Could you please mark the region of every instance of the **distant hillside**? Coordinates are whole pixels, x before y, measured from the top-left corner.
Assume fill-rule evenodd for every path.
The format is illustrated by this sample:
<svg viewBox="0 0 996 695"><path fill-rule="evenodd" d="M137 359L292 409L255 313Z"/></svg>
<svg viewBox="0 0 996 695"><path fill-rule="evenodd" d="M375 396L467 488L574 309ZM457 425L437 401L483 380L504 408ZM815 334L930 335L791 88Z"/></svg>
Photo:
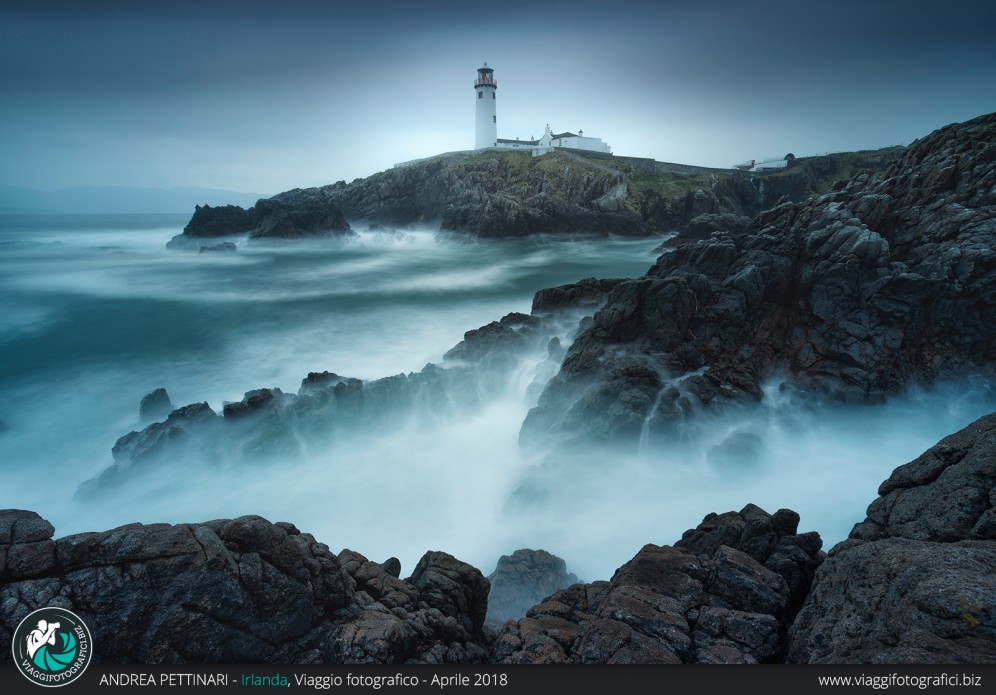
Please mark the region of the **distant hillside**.
<svg viewBox="0 0 996 695"><path fill-rule="evenodd" d="M155 213L188 212L196 205L219 205L228 203L250 206L263 195L218 189L187 187L164 189L117 186L100 186L63 188L52 191L5 185L0 185L0 212L114 213Z"/></svg>

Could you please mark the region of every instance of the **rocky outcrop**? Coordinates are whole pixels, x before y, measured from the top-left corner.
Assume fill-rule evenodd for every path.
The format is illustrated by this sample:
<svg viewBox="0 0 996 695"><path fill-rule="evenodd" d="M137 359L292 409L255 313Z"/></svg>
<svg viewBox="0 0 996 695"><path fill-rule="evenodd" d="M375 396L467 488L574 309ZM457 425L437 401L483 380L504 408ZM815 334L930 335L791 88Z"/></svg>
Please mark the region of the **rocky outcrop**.
<svg viewBox="0 0 996 695"><path fill-rule="evenodd" d="M206 662L319 663L470 663L484 661L488 654L480 644L489 584L479 571L443 553L426 553L411 579L401 581L356 553L345 551L336 558L327 547L288 523L274 524L253 516L188 525L136 524L101 533L86 533L52 540L53 527L33 512L5 510L0 517L0 661L10 661L10 639L17 624L32 610L53 604L74 611L88 624L97 645L96 659L106 662L172 663Z"/></svg>
<svg viewBox="0 0 996 695"><path fill-rule="evenodd" d="M189 237L204 238L209 238L247 233L255 226L257 219L254 208L247 210L239 206L231 205L212 207L208 205L201 206L197 205L191 219L184 228L184 234Z"/></svg>
<svg viewBox="0 0 996 695"><path fill-rule="evenodd" d="M570 347L559 374L551 381L523 426L523 438L545 435L561 438L582 437L635 443L644 426L666 438L689 412L720 409L732 401L753 401L761 398L761 384L775 373L786 374L795 390L850 402L877 401L914 383L928 383L939 375L992 370L996 354L996 122L995 114L942 129L915 143L879 177L863 175L836 185L830 193L801 203L783 203L757 216L741 234L721 233L662 255L644 277L614 285L606 302Z"/></svg>
<svg viewBox="0 0 996 695"><path fill-rule="evenodd" d="M9 661L8 645L14 628L32 609L54 604L77 612L91 628L101 660L155 663L196 662L394 663L555 662L645 663L774 661L779 657L791 592L783 575L766 567L741 549L722 544L699 556L683 549L648 545L607 582L575 584L550 596L518 621L507 621L495 641L484 629L490 585L478 570L442 552L426 552L408 579L399 580L395 561L378 564L349 549L333 556L326 546L287 522L275 524L253 516L188 525L135 524L101 533L86 533L53 540L53 526L31 511L0 511L0 650ZM796 532L791 511L771 517L755 507L738 515L709 516L702 526L685 536L705 545L720 527L723 538L775 558L780 546ZM495 572L520 589L576 579L564 572L563 561L541 552L519 551ZM749 525L734 542L730 527ZM525 566L527 577L513 565Z"/></svg>
<svg viewBox="0 0 996 695"><path fill-rule="evenodd" d="M507 620L523 618L530 607L539 603L555 592L578 582L577 575L567 572L565 560L543 550L519 549L510 555L501 556L494 572L487 577L491 585L487 617L488 621L499 624Z"/></svg>
<svg viewBox="0 0 996 695"><path fill-rule="evenodd" d="M140 431L133 431L118 439L112 449L112 455L117 463L106 469L98 476L81 484L76 493L76 498L84 498L112 489L124 481L127 475L141 473L150 464L171 456L195 456L200 452L203 439L218 430L218 416L205 402L180 407L171 412L164 421L151 424Z"/></svg>
<svg viewBox="0 0 996 695"><path fill-rule="evenodd" d="M143 397L140 403L139 414L140 421L144 422L153 421L157 421L168 416L175 409L165 388L159 388Z"/></svg>
<svg viewBox="0 0 996 695"><path fill-rule="evenodd" d="M254 209L258 220L254 228L250 233L250 238L277 238L294 239L313 236L352 235L353 233L340 207L321 188L295 189L270 198L258 200Z"/></svg>
<svg viewBox="0 0 996 695"><path fill-rule="evenodd" d="M852 529L849 539L834 547L818 571L812 590L790 632L789 661L813 663L996 663L996 430L996 414L991 414L943 440L912 462L898 467L879 489L880 497L869 506L867 518Z"/></svg>
<svg viewBox="0 0 996 695"><path fill-rule="evenodd" d="M208 205L196 206L194 214L182 233L169 241L166 246L173 249L207 251L235 251L235 246L231 242L205 243L200 240L218 237L247 234L251 239L277 238L296 239L309 237L350 236L354 234L336 202L328 194L327 188L293 189L268 199L260 199L248 210L233 205L214 207Z"/></svg>
<svg viewBox="0 0 996 695"><path fill-rule="evenodd" d="M683 230L657 247L655 252L659 253L688 243L707 239L715 232L724 232L730 234L737 234L743 231L751 221L749 217L732 213L703 213L690 220Z"/></svg>
<svg viewBox="0 0 996 695"><path fill-rule="evenodd" d="M77 489L78 500L107 494L132 480L174 464L178 459L210 466L226 462L241 463L276 455L286 462L302 455L300 440L305 437L314 447L366 437L404 422L457 417L480 409L486 401L506 392L509 378L525 354L546 356L545 364L551 374L562 356L555 334L559 329L555 318L548 319L513 312L499 320L465 333L464 339L445 354L441 364L429 364L418 372L365 381L328 372L311 372L303 379L297 394L285 393L278 388L259 388L246 392L241 402L225 403L219 415L205 402L174 409L165 419L120 437L111 450L115 463Z"/></svg>
<svg viewBox="0 0 996 695"><path fill-rule="evenodd" d="M495 659L505 663L759 663L780 661L785 649L784 636L800 597L807 592L814 568L823 560L818 533L797 535L798 514L782 509L772 516L752 504L739 513L709 514L697 528L688 531L674 547L647 545L608 582L577 584L558 592L529 610L525 618L505 624L495 644Z"/></svg>

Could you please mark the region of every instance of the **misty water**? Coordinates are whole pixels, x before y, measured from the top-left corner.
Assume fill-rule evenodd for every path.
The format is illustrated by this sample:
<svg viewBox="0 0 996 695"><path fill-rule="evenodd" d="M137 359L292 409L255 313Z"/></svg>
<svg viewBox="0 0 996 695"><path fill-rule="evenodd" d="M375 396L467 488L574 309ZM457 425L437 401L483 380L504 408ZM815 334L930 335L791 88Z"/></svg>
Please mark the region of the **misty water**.
<svg viewBox="0 0 996 695"><path fill-rule="evenodd" d="M251 513L294 523L337 551L347 546L379 561L397 555L405 577L426 549L444 550L489 572L499 555L528 546L560 554L584 580L606 578L646 543L671 543L706 514L757 504L771 512L786 506L802 513L801 531L821 531L827 546L844 538L891 470L996 406L993 389L971 380L910 392L881 406L819 408L792 403L772 381L761 406L706 419L684 443L656 446L651 432L630 450L596 450L551 460L551 450L521 450L518 428L551 371L540 352L523 354L504 387L473 411L436 420L414 419L330 447L302 444L303 458L215 468L201 460L175 460L157 472L157 478L94 501L74 501L75 488L112 464L110 449L119 436L139 428L138 405L143 395L165 386L175 405L206 401L217 411L252 388L277 387L294 394L307 372L326 370L366 380L421 370L461 340L463 333L515 311L528 312L535 290L590 277L637 276L651 266L656 241L590 237L466 242L420 230L394 234L366 232L350 242L241 243L237 254L169 252L164 245L187 221L186 215L2 215L0 230L0 507L31 508L53 522L59 536L134 522L192 522ZM715 465L706 453L737 431L750 431L762 441L758 459L743 465ZM568 341L576 321L563 326L562 340Z"/></svg>

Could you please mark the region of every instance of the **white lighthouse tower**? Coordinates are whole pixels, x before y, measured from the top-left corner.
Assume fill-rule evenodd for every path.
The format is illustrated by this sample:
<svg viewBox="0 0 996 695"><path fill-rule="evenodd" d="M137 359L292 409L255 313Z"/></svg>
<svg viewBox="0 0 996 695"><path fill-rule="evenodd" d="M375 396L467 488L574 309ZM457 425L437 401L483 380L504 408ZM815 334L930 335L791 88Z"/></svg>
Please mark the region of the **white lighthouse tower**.
<svg viewBox="0 0 996 695"><path fill-rule="evenodd" d="M476 96L476 130L475 149L480 149L497 146L496 101L497 84L493 77L493 71L485 62L484 66L478 69L474 84Z"/></svg>

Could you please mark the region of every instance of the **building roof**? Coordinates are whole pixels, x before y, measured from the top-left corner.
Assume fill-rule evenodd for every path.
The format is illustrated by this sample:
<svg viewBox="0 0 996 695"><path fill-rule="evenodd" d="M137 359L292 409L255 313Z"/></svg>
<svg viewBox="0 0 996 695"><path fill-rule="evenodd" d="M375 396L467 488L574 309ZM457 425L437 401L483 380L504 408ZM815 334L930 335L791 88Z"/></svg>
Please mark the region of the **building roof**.
<svg viewBox="0 0 996 695"><path fill-rule="evenodd" d="M536 146L540 143L536 140L502 139L500 138L496 141L500 143L505 143Z"/></svg>
<svg viewBox="0 0 996 695"><path fill-rule="evenodd" d="M567 137L576 137L577 135L573 133L569 132L562 132L564 133L552 134L551 135L552 138L555 139Z"/></svg>

